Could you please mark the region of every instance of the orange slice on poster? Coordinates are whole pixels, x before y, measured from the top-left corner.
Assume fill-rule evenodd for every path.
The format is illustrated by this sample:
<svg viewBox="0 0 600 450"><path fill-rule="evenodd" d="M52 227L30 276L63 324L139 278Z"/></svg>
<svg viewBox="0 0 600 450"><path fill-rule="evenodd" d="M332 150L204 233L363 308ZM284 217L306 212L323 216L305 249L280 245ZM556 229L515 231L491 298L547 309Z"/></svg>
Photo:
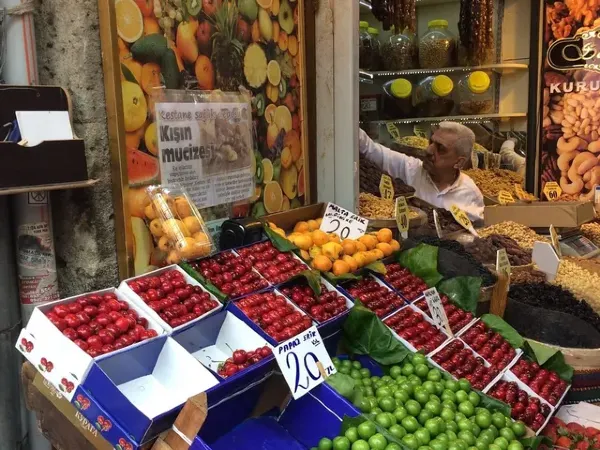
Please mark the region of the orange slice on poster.
<svg viewBox="0 0 600 450"><path fill-rule="evenodd" d="M144 29L144 23L142 14L136 3L132 0L115 0L115 6L117 21L117 28L118 34L125 42L132 43L138 40L142 36Z"/></svg>

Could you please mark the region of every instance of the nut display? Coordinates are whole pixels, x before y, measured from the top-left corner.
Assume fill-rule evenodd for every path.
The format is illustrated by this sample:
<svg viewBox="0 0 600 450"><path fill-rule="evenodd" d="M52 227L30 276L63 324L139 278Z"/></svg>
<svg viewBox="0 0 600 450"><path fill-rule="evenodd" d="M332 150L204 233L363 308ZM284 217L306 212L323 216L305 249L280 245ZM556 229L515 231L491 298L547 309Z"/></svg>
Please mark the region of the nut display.
<svg viewBox="0 0 600 450"><path fill-rule="evenodd" d="M395 218L395 205L393 201L383 199L383 198L375 196L371 194L361 192L359 196L359 206L358 210L360 216L372 219L391 219ZM418 213L410 208L409 210L409 219L413 219L418 217Z"/></svg>
<svg viewBox="0 0 600 450"><path fill-rule="evenodd" d="M518 245L524 249L528 250L532 249L535 242L543 242L550 243L550 240L538 234L530 228L524 225L510 221L505 221L477 230L480 237L484 238L494 234L504 235L509 237L516 241Z"/></svg>
<svg viewBox="0 0 600 450"><path fill-rule="evenodd" d="M435 234L435 223L433 215L433 210L436 209L438 213L438 217L440 226L445 233L449 233L463 230L462 226L455 221L451 213L443 209L435 208L426 202L416 197L407 199L408 204L422 210L427 214L428 220L428 226L432 233Z"/></svg>
<svg viewBox="0 0 600 450"><path fill-rule="evenodd" d="M365 157L361 156L359 160L359 167L360 191L376 195L379 195L379 185L382 174L382 171L372 162ZM394 195L395 197L403 195L412 195L416 191L397 177L396 179L392 179L394 187Z"/></svg>
<svg viewBox="0 0 600 450"><path fill-rule="evenodd" d="M584 224L579 228L585 237L586 237L596 245L600 247L600 224L595 222Z"/></svg>
<svg viewBox="0 0 600 450"><path fill-rule="evenodd" d="M406 306L383 322L396 332L399 336L407 341L419 351L423 351L427 354L432 352L446 341L448 337L427 320L421 312L410 307Z"/></svg>
<svg viewBox="0 0 600 450"><path fill-rule="evenodd" d="M515 188L515 184L523 185L524 177L513 171L501 169L470 169L463 172L473 179L473 180L484 196L495 198L498 196L499 192L503 190L511 193L516 200L517 198L517 194Z"/></svg>
<svg viewBox="0 0 600 450"><path fill-rule="evenodd" d="M421 69L432 69L450 67L456 64L456 54L457 50L456 39L448 30L448 22L444 20L433 20L428 23L429 30L419 39L419 64Z"/></svg>
<svg viewBox="0 0 600 450"><path fill-rule="evenodd" d="M168 254L166 264L176 264L184 260L192 260L207 256L213 251L213 243L203 220L195 206L183 188L179 186L172 187L150 186L147 191L151 199L150 204L145 208L144 213L149 223L149 228L160 250Z"/></svg>
<svg viewBox="0 0 600 450"><path fill-rule="evenodd" d="M510 280L511 284L534 283L542 283L546 282L546 274L536 269L532 266L521 269L517 271L512 272Z"/></svg>
<svg viewBox="0 0 600 450"><path fill-rule="evenodd" d="M381 53L384 69L392 71L414 69L416 65L417 55L418 50L415 42L411 37L402 34L392 35L388 41L381 46L382 53Z"/></svg>
<svg viewBox="0 0 600 450"><path fill-rule="evenodd" d="M397 142L401 145L412 147L418 149L425 150L429 147L430 143L428 139L423 137L415 136L402 136Z"/></svg>
<svg viewBox="0 0 600 450"><path fill-rule="evenodd" d="M600 314L600 292L597 287L600 286L600 275L594 272L585 269L575 262L566 259L561 261L557 275L553 282L554 283L572 292L576 297L581 299L588 303L595 312Z"/></svg>
<svg viewBox="0 0 600 450"><path fill-rule="evenodd" d="M531 264L531 251L521 248L515 240L505 235L493 234L484 238L475 238L472 242L465 245L465 249L476 259L483 264L496 264L497 250L505 249L511 266L519 266Z"/></svg>

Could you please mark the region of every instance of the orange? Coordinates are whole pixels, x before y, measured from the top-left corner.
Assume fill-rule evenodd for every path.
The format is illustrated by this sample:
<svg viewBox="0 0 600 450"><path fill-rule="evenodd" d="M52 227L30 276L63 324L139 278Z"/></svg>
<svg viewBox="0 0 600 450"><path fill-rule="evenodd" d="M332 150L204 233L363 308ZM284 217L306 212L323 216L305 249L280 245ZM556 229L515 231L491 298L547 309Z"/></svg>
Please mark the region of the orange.
<svg viewBox="0 0 600 450"><path fill-rule="evenodd" d="M272 41L276 43L277 44L278 42L280 30L280 26L277 20L273 20L272 25L273 23ZM277 1L277 2L280 0L274 0L274 2ZM273 15L278 15L275 13L273 13Z"/></svg>
<svg viewBox="0 0 600 450"><path fill-rule="evenodd" d="M310 235L308 234L301 234L290 240L296 245L296 246L302 250L306 250L307 252L313 245L313 241Z"/></svg>
<svg viewBox="0 0 600 450"><path fill-rule="evenodd" d="M388 243L391 241L393 237L392 232L389 228L381 228L377 233L377 239L379 242Z"/></svg>
<svg viewBox="0 0 600 450"><path fill-rule="evenodd" d="M161 86L160 75L160 65L153 63L147 63L142 66L141 79L141 85L144 91L149 94L153 93L154 89Z"/></svg>
<svg viewBox="0 0 600 450"><path fill-rule="evenodd" d="M286 32L281 30L279 34L278 45L280 49L280 50L285 52L288 48L288 36Z"/></svg>
<svg viewBox="0 0 600 450"><path fill-rule="evenodd" d="M135 79L138 84L141 82L142 70L142 64L134 60L131 53L128 53L123 55L120 59L122 64L131 72Z"/></svg>
<svg viewBox="0 0 600 450"><path fill-rule="evenodd" d="M281 187L278 182L274 181L266 183L264 190L263 198L264 204L266 211L270 214L280 211L283 205L283 193Z"/></svg>
<svg viewBox="0 0 600 450"><path fill-rule="evenodd" d="M330 271L332 267L332 263L330 259L327 257L323 255L316 255L312 262L313 269L314 268L322 272L326 272Z"/></svg>
<svg viewBox="0 0 600 450"><path fill-rule="evenodd" d="M361 251L356 253L351 257L357 262L357 264L359 268L362 267L367 264L367 260L366 257L365 252Z"/></svg>
<svg viewBox="0 0 600 450"><path fill-rule="evenodd" d="M144 32L143 30L144 35L146 35L160 33L161 31L160 27L157 20L153 17L144 17L143 20L143 26Z"/></svg>
<svg viewBox="0 0 600 450"><path fill-rule="evenodd" d="M144 141L149 152L156 156L158 155L157 140L157 130L156 123L154 122L148 126L144 134Z"/></svg>
<svg viewBox="0 0 600 450"><path fill-rule="evenodd" d="M379 260L384 258L384 252L380 249L376 248L370 251L374 256L374 261Z"/></svg>
<svg viewBox="0 0 600 450"><path fill-rule="evenodd" d="M115 12L117 19L117 30L118 34L125 42L132 43L138 40L142 36L144 27L142 13L139 7L133 0L115 0Z"/></svg>
<svg viewBox="0 0 600 450"><path fill-rule="evenodd" d="M147 103L143 92L139 85L135 83L127 81L123 81L121 85L122 93L125 130L129 132L137 130L144 125L147 115Z"/></svg>
<svg viewBox="0 0 600 450"><path fill-rule="evenodd" d="M316 220L312 220L312 219L307 222L309 227L309 230L312 231L319 229L319 226Z"/></svg>
<svg viewBox="0 0 600 450"><path fill-rule="evenodd" d="M300 143L300 139L298 134L295 130L291 129L286 134L283 143L283 148L289 148L291 152L292 158L294 162L298 161L302 153L302 148Z"/></svg>
<svg viewBox="0 0 600 450"><path fill-rule="evenodd" d="M288 38L288 50L291 56L296 56L298 52L298 43L297 39L295 35L289 35Z"/></svg>
<svg viewBox="0 0 600 450"><path fill-rule="evenodd" d="M255 44L261 40L261 36L259 26L258 20L257 20L252 23L251 31L252 40Z"/></svg>
<svg viewBox="0 0 600 450"><path fill-rule="evenodd" d="M342 260L336 260L333 264L333 274L337 276L346 274L350 272L350 267L348 263Z"/></svg>
<svg viewBox="0 0 600 450"><path fill-rule="evenodd" d="M215 85L213 64L208 57L204 55L199 55L195 63L195 74L198 81L198 85L201 90L213 90Z"/></svg>
<svg viewBox="0 0 600 450"><path fill-rule="evenodd" d="M303 260L308 261L310 260L310 255L308 251L304 250L300 250L300 255Z"/></svg>
<svg viewBox="0 0 600 450"><path fill-rule="evenodd" d="M394 251L392 247L389 243L379 243L375 248L383 252L384 256L390 256L393 252Z"/></svg>
<svg viewBox="0 0 600 450"><path fill-rule="evenodd" d="M399 242L397 240L393 239L390 242L390 246L391 246L393 251L395 252L400 250L401 246Z"/></svg>
<svg viewBox="0 0 600 450"><path fill-rule="evenodd" d="M356 241L356 246L357 252L365 252L367 249L365 244L360 241Z"/></svg>

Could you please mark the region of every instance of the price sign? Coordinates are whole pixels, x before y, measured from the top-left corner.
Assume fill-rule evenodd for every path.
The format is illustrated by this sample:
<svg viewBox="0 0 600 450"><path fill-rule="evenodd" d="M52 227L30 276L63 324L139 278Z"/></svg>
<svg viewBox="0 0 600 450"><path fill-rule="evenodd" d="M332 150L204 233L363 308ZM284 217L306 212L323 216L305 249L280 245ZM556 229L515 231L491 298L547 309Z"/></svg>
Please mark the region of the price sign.
<svg viewBox="0 0 600 450"><path fill-rule="evenodd" d="M409 209L406 200L404 196L399 196L401 197L396 198L395 208L396 214L396 221L398 228L402 235L403 239L407 239L410 222L409 217Z"/></svg>
<svg viewBox="0 0 600 450"><path fill-rule="evenodd" d="M434 223L435 225L437 236L441 239L443 234L441 228L439 220L439 218L437 210L434 209L433 212Z"/></svg>
<svg viewBox="0 0 600 450"><path fill-rule="evenodd" d="M414 125L413 130L414 135L423 138L427 138L427 133L425 129L419 125Z"/></svg>
<svg viewBox="0 0 600 450"><path fill-rule="evenodd" d="M496 265L496 269L498 273L504 273L506 277L509 277L511 273L511 267L506 250L505 249L501 249L497 251Z"/></svg>
<svg viewBox="0 0 600 450"><path fill-rule="evenodd" d="M555 201L560 197L562 193L562 189L560 187L557 182L547 182L545 185L543 190L544 194L549 201Z"/></svg>
<svg viewBox="0 0 600 450"><path fill-rule="evenodd" d="M386 174L382 174L379 186L380 194L381 198L385 200L393 200L394 196L394 188L392 180L390 176Z"/></svg>
<svg viewBox="0 0 600 450"><path fill-rule="evenodd" d="M454 337L451 329L449 323L446 313L443 306L442 301L435 287L424 291L424 295L432 318L435 324L440 328L444 328L449 336Z"/></svg>
<svg viewBox="0 0 600 450"><path fill-rule="evenodd" d="M557 255L551 244L540 242L535 242L532 252L532 261L541 271L545 273L548 281L551 281L555 279L560 265L560 259Z"/></svg>
<svg viewBox="0 0 600 450"><path fill-rule="evenodd" d="M356 239L365 234L368 226L368 220L353 213L339 206L329 202L324 214L320 229L321 230L327 233L335 233L342 239Z"/></svg>
<svg viewBox="0 0 600 450"><path fill-rule="evenodd" d="M527 193L526 193L521 185L517 183L515 183L514 186L517 197L520 200L526 200L528 197Z"/></svg>
<svg viewBox="0 0 600 450"><path fill-rule="evenodd" d="M457 222L467 230L473 234L474 236L479 237L466 213L462 210L455 204L451 206L450 211Z"/></svg>
<svg viewBox="0 0 600 450"><path fill-rule="evenodd" d="M558 257L561 258L562 256L562 252L560 246L560 242L558 234L554 226L550 224L550 233L552 245Z"/></svg>
<svg viewBox="0 0 600 450"><path fill-rule="evenodd" d="M399 140L401 136L399 131L395 124L391 123L387 123L386 126L388 132L391 136L394 141L398 141Z"/></svg>
<svg viewBox="0 0 600 450"><path fill-rule="evenodd" d="M328 377L337 372L324 345L321 337L316 327L312 327L293 338L278 345L274 350L275 358L290 389L294 399L298 399L320 384Z"/></svg>
<svg viewBox="0 0 600 450"><path fill-rule="evenodd" d="M514 203L516 201L515 200L511 193L505 190L501 190L498 195L498 200L501 205L506 205L510 203Z"/></svg>

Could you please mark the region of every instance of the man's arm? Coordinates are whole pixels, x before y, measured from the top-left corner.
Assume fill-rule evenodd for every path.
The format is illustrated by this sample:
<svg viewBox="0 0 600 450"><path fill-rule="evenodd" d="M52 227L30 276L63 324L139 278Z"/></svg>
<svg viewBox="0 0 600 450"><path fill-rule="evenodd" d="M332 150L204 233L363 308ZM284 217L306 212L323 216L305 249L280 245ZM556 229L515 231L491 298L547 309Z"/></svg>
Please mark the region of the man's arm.
<svg viewBox="0 0 600 450"><path fill-rule="evenodd" d="M387 173L393 178L399 178L411 186L415 177L422 168L422 163L420 160L392 150L380 144L374 142L363 130L359 128L359 148L360 154L364 156L373 163L381 170Z"/></svg>

